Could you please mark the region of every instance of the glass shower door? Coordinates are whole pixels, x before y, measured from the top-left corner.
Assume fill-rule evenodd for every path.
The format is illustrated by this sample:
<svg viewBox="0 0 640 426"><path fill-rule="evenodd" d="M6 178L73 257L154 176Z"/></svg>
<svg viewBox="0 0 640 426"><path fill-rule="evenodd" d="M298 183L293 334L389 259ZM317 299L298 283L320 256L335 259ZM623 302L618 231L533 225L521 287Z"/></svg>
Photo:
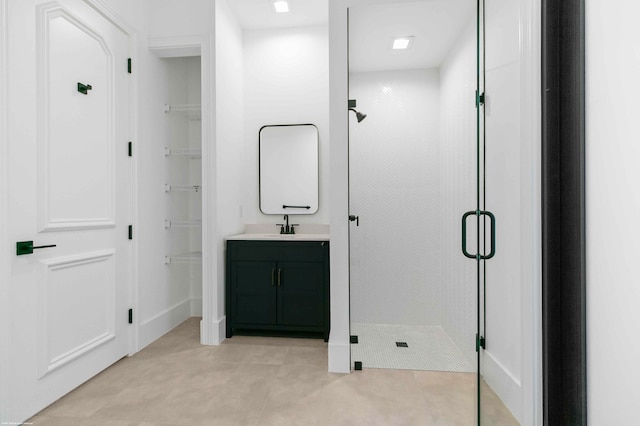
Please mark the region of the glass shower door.
<svg viewBox="0 0 640 426"><path fill-rule="evenodd" d="M496 252L496 217L491 211L487 210L487 200L486 123L485 64L486 60L485 47L485 0L477 0L476 29L476 89L475 96L476 118L476 141L475 152L476 156L475 173L475 209L465 212L462 217L462 254L475 262L476 276L476 332L475 339L476 361L476 407L477 425L494 424L495 418L494 411L504 408L485 381L484 374L485 365L484 360L486 344L486 305L488 265L487 261L493 258ZM504 421L511 420L506 415Z"/></svg>
<svg viewBox="0 0 640 426"><path fill-rule="evenodd" d="M507 55L517 51L517 35L504 33L518 28L517 8L511 0L486 0L494 13L489 44L485 42L485 0L461 0L446 2L421 1L366 4L349 8L349 165L350 273L351 358L353 369L382 369L409 370L421 382L428 408L425 423L440 421L449 424L518 424L499 397L505 398L511 390L495 372L502 367L520 355L502 334L510 320L504 300L517 299L506 287L516 288L513 278L518 241L517 211L503 206L520 202L510 186L518 174L517 128L511 125L517 121L518 61ZM392 36L403 35L411 47L404 52L391 50ZM410 62L412 49L422 57L432 57L430 62ZM485 44L490 45L491 56L485 53ZM485 97L485 87L490 87L490 97ZM487 341L487 323L492 334ZM437 27L437 34L427 33Z"/></svg>
<svg viewBox="0 0 640 426"><path fill-rule="evenodd" d="M353 7L349 9L350 64L349 92L350 104L349 158L350 247L351 350L352 368L408 370L425 386L423 396L430 408L425 424L441 421L450 424L475 424L478 410L476 337L478 301L477 264L462 256L460 248L460 214L477 207L478 111L474 102L478 74L477 58L476 3L472 1L436 2L425 0ZM440 29L443 15L447 17L449 34L427 34L416 29L412 50L426 45L435 50L433 62L416 65L402 63L413 53L391 52L391 35L378 38L372 36L372 28L381 29L391 24L398 28ZM469 252L477 250L477 221L468 216ZM389 57L385 63L373 63L373 50ZM390 44L385 51L375 50L386 43Z"/></svg>

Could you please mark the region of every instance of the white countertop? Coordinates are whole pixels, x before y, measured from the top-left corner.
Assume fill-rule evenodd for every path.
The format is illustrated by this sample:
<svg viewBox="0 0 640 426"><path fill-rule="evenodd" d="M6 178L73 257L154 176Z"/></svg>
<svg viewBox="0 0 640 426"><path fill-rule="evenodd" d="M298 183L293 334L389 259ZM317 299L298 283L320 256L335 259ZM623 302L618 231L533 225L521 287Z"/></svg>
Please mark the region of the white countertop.
<svg viewBox="0 0 640 426"><path fill-rule="evenodd" d="M245 233L226 237L227 240L259 240L282 241L329 241L329 234L313 234L307 233L285 234L279 234L275 233L271 234L263 233Z"/></svg>
<svg viewBox="0 0 640 426"><path fill-rule="evenodd" d="M283 241L329 241L329 225L321 224L302 224L295 227L295 234L279 234L280 227L273 224L246 224L244 233L226 237L227 240L260 240Z"/></svg>

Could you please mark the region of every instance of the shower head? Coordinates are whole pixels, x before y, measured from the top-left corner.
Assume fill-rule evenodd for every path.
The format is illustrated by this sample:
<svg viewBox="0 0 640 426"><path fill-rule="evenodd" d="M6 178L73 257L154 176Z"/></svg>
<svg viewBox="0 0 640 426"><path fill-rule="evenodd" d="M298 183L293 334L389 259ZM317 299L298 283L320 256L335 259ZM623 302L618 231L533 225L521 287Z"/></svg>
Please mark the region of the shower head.
<svg viewBox="0 0 640 426"><path fill-rule="evenodd" d="M363 114L357 111L353 108L349 108L349 110L354 112L356 114L357 122L359 123L364 120L367 116L366 114Z"/></svg>

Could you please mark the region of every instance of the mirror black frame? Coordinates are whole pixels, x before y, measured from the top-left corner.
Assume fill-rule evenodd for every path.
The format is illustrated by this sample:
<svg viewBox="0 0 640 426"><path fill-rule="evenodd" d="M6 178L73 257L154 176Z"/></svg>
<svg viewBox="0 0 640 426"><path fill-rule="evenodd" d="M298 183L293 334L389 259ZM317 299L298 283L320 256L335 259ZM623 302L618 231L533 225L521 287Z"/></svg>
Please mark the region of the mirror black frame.
<svg viewBox="0 0 640 426"><path fill-rule="evenodd" d="M259 208L262 213L268 215L281 215L285 214L310 215L317 213L319 209L320 196L319 167L319 131L316 125L309 123L301 124L289 124L267 125L261 127L258 133L258 184ZM315 144L313 166L311 170L316 172L312 179L315 187L310 198L298 197L293 197L289 202L286 198L282 202L282 210L266 211L263 205L264 198L263 189L264 182L263 173L263 148L262 144L263 140L262 132L266 129L271 128L287 128L289 127L312 127L315 132ZM299 184L301 182L292 176L288 181L294 181ZM278 201L277 205L281 205Z"/></svg>

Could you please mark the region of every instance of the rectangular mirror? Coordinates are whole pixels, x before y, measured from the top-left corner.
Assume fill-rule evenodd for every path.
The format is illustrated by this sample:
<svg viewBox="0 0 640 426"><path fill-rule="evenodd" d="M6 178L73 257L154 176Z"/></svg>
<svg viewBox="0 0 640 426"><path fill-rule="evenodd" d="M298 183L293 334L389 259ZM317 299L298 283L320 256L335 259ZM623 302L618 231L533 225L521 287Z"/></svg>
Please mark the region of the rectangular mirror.
<svg viewBox="0 0 640 426"><path fill-rule="evenodd" d="M265 214L313 214L317 212L319 203L318 174L318 130L314 124L301 124L299 125L269 125L261 128L259 134L259 173L260 211Z"/></svg>

